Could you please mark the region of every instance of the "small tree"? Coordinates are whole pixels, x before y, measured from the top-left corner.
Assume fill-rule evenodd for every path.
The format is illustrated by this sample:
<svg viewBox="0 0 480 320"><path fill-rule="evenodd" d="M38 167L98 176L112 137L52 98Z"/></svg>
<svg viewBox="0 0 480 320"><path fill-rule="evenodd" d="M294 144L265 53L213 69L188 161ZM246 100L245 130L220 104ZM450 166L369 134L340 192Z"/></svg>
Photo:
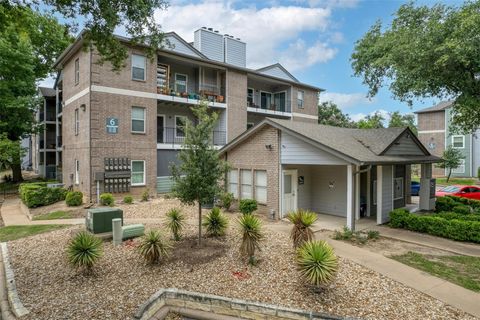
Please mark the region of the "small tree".
<svg viewBox="0 0 480 320"><path fill-rule="evenodd" d="M461 160L465 158L462 154L458 149L454 149L451 145L443 152L442 158L442 162L437 165L437 167L448 170L447 180L446 181L448 182L450 178L452 171L452 169L456 168L461 164Z"/></svg>
<svg viewBox="0 0 480 320"><path fill-rule="evenodd" d="M208 204L213 202L215 197L222 193L222 189L220 185L225 177L227 170L227 166L219 157L218 151L213 146L211 140L214 127L218 118L218 113L209 113L207 101L201 101L199 105L191 109L198 121L196 125L190 122L186 123L184 145L178 156L180 164L171 166L174 185L173 190L174 195L181 200L182 203L192 205L198 203L198 244L201 244L202 205Z"/></svg>
<svg viewBox="0 0 480 320"><path fill-rule="evenodd" d="M21 148L20 141L15 141L9 140L5 134L0 134L0 170L10 169L16 165L21 166L21 158L25 155L26 151L25 148Z"/></svg>

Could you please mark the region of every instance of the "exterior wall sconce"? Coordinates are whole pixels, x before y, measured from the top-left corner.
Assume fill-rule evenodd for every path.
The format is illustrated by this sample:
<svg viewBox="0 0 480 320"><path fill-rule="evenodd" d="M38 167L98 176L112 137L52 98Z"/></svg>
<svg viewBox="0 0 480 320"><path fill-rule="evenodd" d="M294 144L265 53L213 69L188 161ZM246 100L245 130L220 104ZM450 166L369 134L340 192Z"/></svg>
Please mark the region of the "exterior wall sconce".
<svg viewBox="0 0 480 320"><path fill-rule="evenodd" d="M86 105L85 104L81 104L80 107L83 112L87 111L86 110Z"/></svg>
<svg viewBox="0 0 480 320"><path fill-rule="evenodd" d="M272 149L273 151L273 146L270 144L269 144L265 145L265 147L266 149L271 151Z"/></svg>

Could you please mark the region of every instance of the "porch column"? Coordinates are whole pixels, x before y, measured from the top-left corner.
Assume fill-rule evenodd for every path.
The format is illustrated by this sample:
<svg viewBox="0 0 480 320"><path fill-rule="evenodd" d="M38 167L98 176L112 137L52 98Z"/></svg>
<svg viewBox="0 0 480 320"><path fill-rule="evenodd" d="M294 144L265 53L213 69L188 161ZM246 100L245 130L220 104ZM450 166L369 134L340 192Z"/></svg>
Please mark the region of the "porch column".
<svg viewBox="0 0 480 320"><path fill-rule="evenodd" d="M367 183L366 198L366 202L367 206L366 211L366 216L369 217L370 217L371 204L371 169L367 171Z"/></svg>
<svg viewBox="0 0 480 320"><path fill-rule="evenodd" d="M383 166L379 165L377 167L376 189L377 205L376 209L377 211L377 224L382 224L382 219L383 199L382 197L383 193Z"/></svg>
<svg viewBox="0 0 480 320"><path fill-rule="evenodd" d="M353 165L347 165L347 227L351 230L355 230L355 226L354 205L354 192L353 169Z"/></svg>
<svg viewBox="0 0 480 320"><path fill-rule="evenodd" d="M356 165L355 169L357 173L354 177L355 181L355 206L355 220L359 220L360 218L360 182L361 178L360 173L358 173L360 170L360 166Z"/></svg>
<svg viewBox="0 0 480 320"><path fill-rule="evenodd" d="M421 164L421 173L419 198L419 210L425 210L430 211L435 209L435 197L430 195L435 194L435 190L430 190L435 188L435 183L432 184L432 164Z"/></svg>

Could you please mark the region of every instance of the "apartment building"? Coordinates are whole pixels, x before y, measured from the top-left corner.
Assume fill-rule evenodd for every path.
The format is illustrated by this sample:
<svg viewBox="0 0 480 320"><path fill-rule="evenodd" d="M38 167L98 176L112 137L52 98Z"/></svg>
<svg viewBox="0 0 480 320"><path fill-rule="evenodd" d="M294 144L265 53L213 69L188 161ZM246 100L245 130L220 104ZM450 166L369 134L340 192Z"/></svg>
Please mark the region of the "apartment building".
<svg viewBox="0 0 480 320"><path fill-rule="evenodd" d="M152 192L169 192L171 185L170 163L177 161L177 156L185 136L184 126L188 120L195 122L191 107L197 104L202 97L207 98L210 109L219 113L219 120L212 134L212 141L219 149L248 129L268 117L294 121L317 122L317 109L319 88L300 82L278 63L257 70L246 68L246 43L230 35L222 34L210 28L202 27L194 32L194 43L189 43L173 32L165 34L166 44L152 59L146 56L144 47L132 45L128 38L118 37L128 50L128 57L122 70L114 72L109 63L99 64L100 57L95 49L84 50L82 34L61 54L55 65L60 75L56 83L57 104L61 107L61 134L63 142L61 150L61 159L63 182L83 192L88 197L94 199L97 191L139 194L147 188Z"/></svg>
<svg viewBox="0 0 480 320"><path fill-rule="evenodd" d="M436 156L441 157L445 149L451 146L461 152L464 157L460 166L452 170L452 177L476 177L478 168L480 167L480 147L479 130L474 134L462 134L452 131L450 126L452 118L452 101L445 101L434 106L416 111L418 128L418 136L421 142L428 148L429 152ZM434 176L438 177L447 175L445 169L434 167L433 172Z"/></svg>

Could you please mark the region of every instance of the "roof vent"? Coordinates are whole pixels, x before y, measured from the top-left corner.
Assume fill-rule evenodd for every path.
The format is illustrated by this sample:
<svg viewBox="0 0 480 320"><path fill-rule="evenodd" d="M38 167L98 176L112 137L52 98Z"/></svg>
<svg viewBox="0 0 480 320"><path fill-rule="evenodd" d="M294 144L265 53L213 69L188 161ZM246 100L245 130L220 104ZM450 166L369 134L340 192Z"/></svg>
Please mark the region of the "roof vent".
<svg viewBox="0 0 480 320"><path fill-rule="evenodd" d="M207 29L207 27L203 26L202 29Z"/></svg>
<svg viewBox="0 0 480 320"><path fill-rule="evenodd" d="M217 30L213 31L216 33L219 33L219 31Z"/></svg>
<svg viewBox="0 0 480 320"><path fill-rule="evenodd" d="M225 37L229 37L229 35L228 34L224 34Z"/></svg>
<svg viewBox="0 0 480 320"><path fill-rule="evenodd" d="M237 38L235 39L240 41L240 38Z"/></svg>
<svg viewBox="0 0 480 320"><path fill-rule="evenodd" d="M208 28L209 31L213 31L213 28Z"/></svg>

